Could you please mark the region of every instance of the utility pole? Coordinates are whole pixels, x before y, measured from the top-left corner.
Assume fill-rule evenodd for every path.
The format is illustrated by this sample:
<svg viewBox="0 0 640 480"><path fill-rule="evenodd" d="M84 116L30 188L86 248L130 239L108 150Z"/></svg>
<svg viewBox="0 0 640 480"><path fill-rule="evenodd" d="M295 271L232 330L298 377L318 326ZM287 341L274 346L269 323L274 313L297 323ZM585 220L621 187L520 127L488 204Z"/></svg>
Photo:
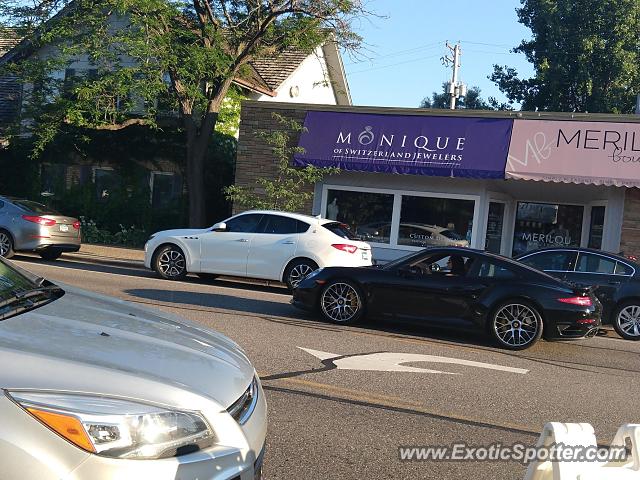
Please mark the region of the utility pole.
<svg viewBox="0 0 640 480"><path fill-rule="evenodd" d="M449 85L448 92L450 96L450 109L456 109L456 100L457 98L466 96L466 92L467 90L466 85L458 81L458 71L461 65L461 47L459 42L455 46L451 46L447 40L446 47L452 52L453 57L447 55L442 57L441 60L445 68L452 64L452 79Z"/></svg>

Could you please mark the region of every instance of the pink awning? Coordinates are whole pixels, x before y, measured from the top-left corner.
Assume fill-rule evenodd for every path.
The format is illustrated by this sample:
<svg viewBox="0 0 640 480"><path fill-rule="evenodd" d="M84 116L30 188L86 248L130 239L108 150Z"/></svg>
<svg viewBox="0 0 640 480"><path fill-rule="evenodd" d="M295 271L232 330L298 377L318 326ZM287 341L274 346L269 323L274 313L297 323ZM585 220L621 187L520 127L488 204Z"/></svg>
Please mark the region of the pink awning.
<svg viewBox="0 0 640 480"><path fill-rule="evenodd" d="M640 123L622 123L567 121L530 120L515 120L514 123L505 173L506 178L542 181L635 187L640 187Z"/></svg>

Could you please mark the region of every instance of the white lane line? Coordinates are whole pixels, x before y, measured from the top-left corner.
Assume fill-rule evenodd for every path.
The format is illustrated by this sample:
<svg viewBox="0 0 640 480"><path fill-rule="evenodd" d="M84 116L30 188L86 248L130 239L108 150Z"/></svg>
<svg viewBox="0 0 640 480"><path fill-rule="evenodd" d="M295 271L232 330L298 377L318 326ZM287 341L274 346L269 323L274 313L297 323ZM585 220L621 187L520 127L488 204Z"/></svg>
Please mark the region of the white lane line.
<svg viewBox="0 0 640 480"><path fill-rule="evenodd" d="M431 355L387 352L347 356L300 347L296 347L321 360L328 360L335 359L332 363L339 369L349 370L395 372L407 372L458 375L457 373L407 366L402 364L409 363L426 362L444 364L453 364L476 368L499 371L524 375L530 370L487 363L454 358Z"/></svg>

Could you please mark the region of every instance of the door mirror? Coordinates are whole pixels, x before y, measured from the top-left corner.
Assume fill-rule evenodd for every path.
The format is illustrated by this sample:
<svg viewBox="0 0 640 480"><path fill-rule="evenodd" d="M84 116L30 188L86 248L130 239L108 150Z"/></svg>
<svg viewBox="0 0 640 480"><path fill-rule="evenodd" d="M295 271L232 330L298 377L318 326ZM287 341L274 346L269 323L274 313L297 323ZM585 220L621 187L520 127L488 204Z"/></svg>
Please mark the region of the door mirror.
<svg viewBox="0 0 640 480"><path fill-rule="evenodd" d="M227 231L227 227L226 223L222 222L220 222L215 224L214 224L212 228L212 231L217 232Z"/></svg>

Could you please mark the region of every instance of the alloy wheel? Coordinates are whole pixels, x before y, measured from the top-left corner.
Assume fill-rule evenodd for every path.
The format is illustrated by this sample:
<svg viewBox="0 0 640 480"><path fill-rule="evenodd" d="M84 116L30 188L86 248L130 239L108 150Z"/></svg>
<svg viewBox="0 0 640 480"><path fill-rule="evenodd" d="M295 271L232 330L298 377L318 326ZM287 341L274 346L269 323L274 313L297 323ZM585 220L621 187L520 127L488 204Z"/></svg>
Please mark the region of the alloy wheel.
<svg viewBox="0 0 640 480"><path fill-rule="evenodd" d="M300 282L306 278L309 274L313 272L313 268L309 265L305 263L301 263L294 266L289 273L289 284L292 288L296 288Z"/></svg>
<svg viewBox="0 0 640 480"><path fill-rule="evenodd" d="M178 277L185 271L186 263L184 255L179 250L171 249L161 253L158 262L158 266L162 274L168 277Z"/></svg>
<svg viewBox="0 0 640 480"><path fill-rule="evenodd" d="M631 337L640 337L640 306L636 305L629 305L621 309L616 320L622 332Z"/></svg>
<svg viewBox="0 0 640 480"><path fill-rule="evenodd" d="M503 343L508 346L517 348L525 346L536 341L541 326L539 316L529 307L522 304L507 304L498 310L494 317L493 328L497 338Z"/></svg>
<svg viewBox="0 0 640 480"><path fill-rule="evenodd" d="M11 242L11 240L7 234L3 232L0 232L0 255L1 257L5 257L10 251L12 247Z"/></svg>
<svg viewBox="0 0 640 480"><path fill-rule="evenodd" d="M359 314L362 307L360 296L354 287L347 283L338 282L330 285L324 290L321 299L321 308L326 317L335 322L342 323L351 321Z"/></svg>

